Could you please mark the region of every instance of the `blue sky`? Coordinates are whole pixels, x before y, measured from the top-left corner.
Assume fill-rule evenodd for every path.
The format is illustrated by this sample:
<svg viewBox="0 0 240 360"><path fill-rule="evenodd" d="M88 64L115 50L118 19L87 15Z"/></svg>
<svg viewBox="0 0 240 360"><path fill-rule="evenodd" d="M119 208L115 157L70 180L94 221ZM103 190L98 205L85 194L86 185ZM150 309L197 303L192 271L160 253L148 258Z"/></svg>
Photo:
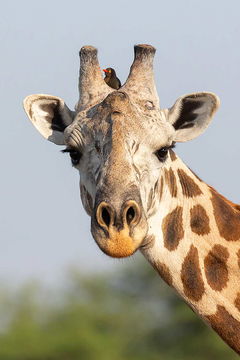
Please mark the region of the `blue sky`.
<svg viewBox="0 0 240 360"><path fill-rule="evenodd" d="M176 151L189 166L203 179L233 201L240 202L239 180L240 170L239 158L240 148L239 136L240 130L239 102L240 86L240 24L239 20L240 0L221 1L209 0L128 1L113 2L108 0L87 2L79 1L23 1L2 2L0 27L1 47L0 67L1 75L1 145L1 195L0 218L1 233L0 244L0 280L19 283L34 277L53 283L60 281L66 269L74 264L84 271L106 271L123 267L129 260L116 261L103 255L95 244L90 234L89 218L85 214L80 203L77 172L71 167L68 157L60 153L60 148L44 140L31 125L22 108L22 100L27 94L44 93L62 97L72 109L78 98L77 85L79 66L78 52L82 45L95 45L99 50L99 59L102 67L113 66L124 83L133 58L133 45L137 43L149 43L157 48L155 63L155 77L162 107L170 107L180 95L197 91L213 91L221 98L221 106L212 124L202 136L192 142L178 145Z"/></svg>

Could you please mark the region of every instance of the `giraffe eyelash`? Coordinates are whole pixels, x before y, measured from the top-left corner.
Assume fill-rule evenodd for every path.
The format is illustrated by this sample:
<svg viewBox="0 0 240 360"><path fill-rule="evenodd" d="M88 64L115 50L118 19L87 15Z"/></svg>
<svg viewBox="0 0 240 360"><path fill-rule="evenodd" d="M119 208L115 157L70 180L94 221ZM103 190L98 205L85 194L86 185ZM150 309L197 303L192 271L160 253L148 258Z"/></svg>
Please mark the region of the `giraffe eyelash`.
<svg viewBox="0 0 240 360"><path fill-rule="evenodd" d="M172 149L176 147L176 142L173 142L168 148L168 149Z"/></svg>
<svg viewBox="0 0 240 360"><path fill-rule="evenodd" d="M160 162L164 162L166 160L169 150L174 148L175 146L175 142L172 143L172 144L168 146L164 146L157 150L155 153L156 156Z"/></svg>
<svg viewBox="0 0 240 360"><path fill-rule="evenodd" d="M77 166L82 156L82 155L79 151L79 150L72 148L66 148L60 151L63 153L69 153L70 157L71 157L71 161L73 166Z"/></svg>

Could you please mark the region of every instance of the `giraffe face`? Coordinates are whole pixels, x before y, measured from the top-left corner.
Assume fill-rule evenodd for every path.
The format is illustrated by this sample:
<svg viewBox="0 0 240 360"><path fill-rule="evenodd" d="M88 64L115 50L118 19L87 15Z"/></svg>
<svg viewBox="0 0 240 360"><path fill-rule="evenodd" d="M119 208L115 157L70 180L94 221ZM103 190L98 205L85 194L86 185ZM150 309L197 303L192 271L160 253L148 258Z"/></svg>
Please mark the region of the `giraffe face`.
<svg viewBox="0 0 240 360"><path fill-rule="evenodd" d="M86 211L91 217L91 231L97 243L104 252L112 256L119 257L131 255L144 243L148 230L148 219L158 207L160 199L160 179L162 170L169 157L168 152L173 142L175 132L173 126L166 121L164 112L158 111L151 115L151 110L144 111L131 103L128 94L120 92L114 92L108 96L89 118L84 114L79 114L74 122L65 132L65 142L72 158L73 165L80 171L80 189L82 202Z"/></svg>
<svg viewBox="0 0 240 360"><path fill-rule="evenodd" d="M186 141L197 136L205 129L217 107L217 100L215 95L208 93L192 94L179 98L172 108L168 110L161 110L155 105L147 100L137 101L131 92L121 91L113 91L101 102L75 114L69 110L61 99L47 95L32 95L25 99L25 109L37 129L49 140L57 144L66 145L65 151L69 152L74 166L80 171L80 189L82 201L85 209L91 217L91 231L99 247L107 254L113 257L124 257L132 255L140 246L145 246L149 239L148 235L149 221L159 207L162 188L162 173L168 179L172 196L176 196L174 186L171 188L173 176L169 163L173 159L169 150L175 141ZM164 168L167 163L169 170Z"/></svg>
<svg viewBox="0 0 240 360"><path fill-rule="evenodd" d="M75 112L70 111L62 99L48 95L30 95L24 101L24 107L33 124L44 137L58 145L66 145L65 151L69 152L73 163L80 173L80 188L82 201L87 212L91 217L91 231L97 243L104 252L113 257L123 257L131 255L149 239L148 233L149 221L159 207L162 184L162 172L169 181L172 196L176 196L176 191L171 185L174 177L169 166L164 174L165 163L173 160L168 154L173 142L190 140L201 134L209 124L214 113L218 106L218 99L213 93L196 93L180 97L170 109L160 110L153 74L153 60L155 49L148 45L136 45L135 55L128 79L119 92L115 91L106 84L102 77L97 58L97 50L90 46L83 47L80 52L81 63L79 84L80 96ZM171 228L171 220L165 225Z"/></svg>

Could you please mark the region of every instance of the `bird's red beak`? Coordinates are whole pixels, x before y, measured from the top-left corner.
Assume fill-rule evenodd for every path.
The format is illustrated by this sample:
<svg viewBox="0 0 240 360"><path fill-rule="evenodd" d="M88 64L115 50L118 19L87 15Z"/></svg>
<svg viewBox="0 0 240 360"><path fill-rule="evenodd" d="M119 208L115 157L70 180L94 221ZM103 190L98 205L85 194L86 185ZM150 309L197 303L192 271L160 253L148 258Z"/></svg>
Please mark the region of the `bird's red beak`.
<svg viewBox="0 0 240 360"><path fill-rule="evenodd" d="M106 73L109 71L105 69L101 70Z"/></svg>

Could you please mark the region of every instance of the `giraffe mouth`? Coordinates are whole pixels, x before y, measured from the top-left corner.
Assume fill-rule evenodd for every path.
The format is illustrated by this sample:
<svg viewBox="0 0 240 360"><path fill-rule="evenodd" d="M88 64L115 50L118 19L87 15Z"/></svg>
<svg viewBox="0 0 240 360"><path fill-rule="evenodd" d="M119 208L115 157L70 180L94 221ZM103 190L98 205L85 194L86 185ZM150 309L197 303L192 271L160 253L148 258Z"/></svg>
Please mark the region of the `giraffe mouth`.
<svg viewBox="0 0 240 360"><path fill-rule="evenodd" d="M122 229L118 229L114 226L110 226L108 230L98 228L94 226L91 227L91 231L94 238L100 249L107 255L114 258L121 258L128 257L132 255L139 249L143 246L146 246L143 243L146 237L147 229L147 225L145 221L143 223L136 227L132 229L125 225Z"/></svg>
<svg viewBox="0 0 240 360"><path fill-rule="evenodd" d="M106 254L111 257L117 258L121 258L128 257L132 255L136 252L138 248L131 237L123 234L120 233L122 232L117 232L114 236L110 238L100 239L101 240L97 242L101 250Z"/></svg>

